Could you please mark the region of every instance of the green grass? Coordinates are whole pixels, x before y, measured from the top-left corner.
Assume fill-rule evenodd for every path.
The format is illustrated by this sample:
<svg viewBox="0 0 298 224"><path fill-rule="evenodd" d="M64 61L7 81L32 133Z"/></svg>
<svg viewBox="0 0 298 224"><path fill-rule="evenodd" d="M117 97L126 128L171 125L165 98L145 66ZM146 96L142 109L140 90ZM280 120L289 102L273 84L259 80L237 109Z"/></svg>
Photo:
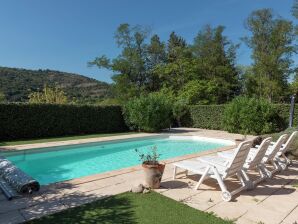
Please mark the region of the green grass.
<svg viewBox="0 0 298 224"><path fill-rule="evenodd" d="M199 224L230 224L234 222L230 221L226 221L214 216L213 214L203 212L192 208L161 195L157 193L152 192L147 194L143 194L125 193L111 197L78 207L70 209L36 220L27 222L31 224L42 224L73 223L86 224L91 223L118 224L153 224L157 223L162 224L192 224L190 223Z"/></svg>
<svg viewBox="0 0 298 224"><path fill-rule="evenodd" d="M47 138L37 139L24 140L8 141L2 141L0 142L0 146L10 146L17 145L30 144L37 143L54 142L59 141L76 140L90 138L105 137L130 134L134 134L137 132L120 132L122 133L118 133L100 134L80 135L74 136L56 137Z"/></svg>

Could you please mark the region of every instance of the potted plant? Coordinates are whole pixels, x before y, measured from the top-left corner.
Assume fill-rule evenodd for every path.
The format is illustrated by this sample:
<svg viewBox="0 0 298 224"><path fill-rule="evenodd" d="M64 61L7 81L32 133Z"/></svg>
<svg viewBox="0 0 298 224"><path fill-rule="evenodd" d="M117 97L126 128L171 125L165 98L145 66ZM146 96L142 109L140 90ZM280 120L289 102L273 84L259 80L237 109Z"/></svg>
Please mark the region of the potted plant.
<svg viewBox="0 0 298 224"><path fill-rule="evenodd" d="M142 161L142 166L144 171L145 177L145 183L146 187L154 189L158 189L160 186L160 184L164 170L165 166L165 164L159 163L158 160L160 156L157 151L157 147L155 146L151 148L145 153L141 152L137 149L135 150L139 155L140 161Z"/></svg>

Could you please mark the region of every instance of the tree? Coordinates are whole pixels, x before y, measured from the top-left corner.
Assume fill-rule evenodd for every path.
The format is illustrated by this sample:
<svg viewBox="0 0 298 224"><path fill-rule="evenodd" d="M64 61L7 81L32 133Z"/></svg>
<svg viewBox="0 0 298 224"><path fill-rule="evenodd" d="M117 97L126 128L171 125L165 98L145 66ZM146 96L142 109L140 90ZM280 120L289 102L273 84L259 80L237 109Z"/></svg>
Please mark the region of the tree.
<svg viewBox="0 0 298 224"><path fill-rule="evenodd" d="M298 18L298 0L294 0L294 2L292 8L292 14L297 20Z"/></svg>
<svg viewBox="0 0 298 224"><path fill-rule="evenodd" d="M166 59L166 63L156 65L155 73L159 76L163 87L170 88L174 90L176 94L180 88L189 81L192 80L195 73L195 63L192 56L190 49L185 40L174 32L172 32L169 39L167 43Z"/></svg>
<svg viewBox="0 0 298 224"><path fill-rule="evenodd" d="M52 88L45 86L42 92L34 92L29 94L29 103L40 103L59 104L63 104L67 103L67 98L63 90L59 90L61 89L57 88L58 87Z"/></svg>
<svg viewBox="0 0 298 224"><path fill-rule="evenodd" d="M229 41L226 36L223 35L224 27L220 26L213 28L208 25L198 33L194 40L192 47L192 51L194 56L196 60L198 70L196 73L196 79L200 79L209 80L217 86L217 93L214 93L217 99L217 103L224 103L239 93L239 76L238 71L235 65L236 51L238 46Z"/></svg>
<svg viewBox="0 0 298 224"><path fill-rule="evenodd" d="M190 81L184 86L181 89L178 94L178 99L185 100L185 102L189 105L193 105L198 104L202 105L207 104L213 104L217 102L218 101L217 96L217 92L218 92L216 84L212 81L202 80L194 80Z"/></svg>
<svg viewBox="0 0 298 224"><path fill-rule="evenodd" d="M121 102L125 102L131 98L137 97L166 89L170 90L176 96L180 94L189 95L193 94L197 96L189 97L196 99L189 102L197 103L224 103L239 93L238 72L235 66L235 61L237 45L232 44L223 33L224 27L220 26L215 28L208 26L199 33L191 47L185 40L174 32L171 33L167 42L163 43L157 35L153 35L149 40L148 30L139 26L133 27L127 24L121 24L118 28L115 37L117 44L122 50L119 56L112 60L103 55L90 62L89 65L95 65L101 68L107 68L114 72L113 78L114 82L113 89L116 96ZM188 84L191 88L191 93L185 89ZM194 90L202 91L194 94Z"/></svg>
<svg viewBox="0 0 298 224"><path fill-rule="evenodd" d="M146 64L146 50L147 46L145 41L148 36L148 29L138 26L132 27L128 24L121 24L118 28L115 35L116 43L122 50L120 55L112 61L105 56L104 55L96 58L92 61L88 63L91 66L96 66L100 68L106 68L111 70L115 73L112 78L115 82L116 96L124 101L130 98L132 96L130 95L133 91L133 95L139 96L144 90L146 86L147 81Z"/></svg>
<svg viewBox="0 0 298 224"><path fill-rule="evenodd" d="M251 13L246 22L246 28L250 31L252 35L244 38L245 43L252 49L253 69L253 74L250 78L250 80L256 83L255 90L256 97L264 97L271 101L280 101L284 96L285 89L288 88L287 80L292 71L292 63L291 56L295 49L293 45L294 35L294 29L291 22L274 15L270 9L263 9L261 10L257 10Z"/></svg>
<svg viewBox="0 0 298 224"><path fill-rule="evenodd" d="M158 91L161 87L161 81L159 76L155 71L156 66L165 64L166 62L166 52L165 47L166 49L165 43L161 42L159 36L157 35L153 35L147 48L146 64L147 74L147 89L150 91Z"/></svg>

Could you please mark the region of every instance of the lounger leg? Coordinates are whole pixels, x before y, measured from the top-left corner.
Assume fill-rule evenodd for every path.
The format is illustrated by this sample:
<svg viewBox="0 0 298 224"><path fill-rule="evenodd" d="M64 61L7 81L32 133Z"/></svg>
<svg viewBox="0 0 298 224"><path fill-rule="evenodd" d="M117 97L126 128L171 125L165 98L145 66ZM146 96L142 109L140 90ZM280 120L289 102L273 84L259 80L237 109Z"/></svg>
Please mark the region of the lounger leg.
<svg viewBox="0 0 298 224"><path fill-rule="evenodd" d="M173 180L177 179L176 178L177 166L174 166L173 176Z"/></svg>
<svg viewBox="0 0 298 224"><path fill-rule="evenodd" d="M246 182L250 182L250 178L249 177L244 170L241 170L241 173L244 178L244 179Z"/></svg>
<svg viewBox="0 0 298 224"><path fill-rule="evenodd" d="M214 167L213 166L213 171L217 181L218 181L218 183L220 187L223 192L226 191L227 191L227 189L223 181L216 168Z"/></svg>
<svg viewBox="0 0 298 224"><path fill-rule="evenodd" d="M241 176L242 174L241 180L243 176L244 180L244 184L243 182L242 185L248 187L246 188L250 190L254 188L253 182L251 181L249 177L244 170L241 170ZM238 173L237 175L238 178L241 182L239 175L238 177Z"/></svg>
<svg viewBox="0 0 298 224"><path fill-rule="evenodd" d="M272 178L273 174L265 165L262 167L264 171L264 175L265 174L267 178Z"/></svg>
<svg viewBox="0 0 298 224"><path fill-rule="evenodd" d="M223 181L216 168L214 167L213 166L213 171L216 179L221 189L222 193L222 198L223 200L228 202L229 201L232 199L232 195L227 189Z"/></svg>
<svg viewBox="0 0 298 224"><path fill-rule="evenodd" d="M253 183L254 187L266 178L266 177L263 172L262 167L263 166L258 166L258 168L257 169L260 175L260 178L257 179L253 181Z"/></svg>
<svg viewBox="0 0 298 224"><path fill-rule="evenodd" d="M282 152L282 156L285 160L287 165L291 165L292 163L292 161L283 153Z"/></svg>
<svg viewBox="0 0 298 224"><path fill-rule="evenodd" d="M243 187L246 187L247 181L248 179L248 182L251 182L249 178L245 172L243 171L240 173L238 173L236 174L238 179L239 179L240 182ZM247 180L242 178L244 177L240 174L245 174L247 178Z"/></svg>
<svg viewBox="0 0 298 224"><path fill-rule="evenodd" d="M279 170L286 170L287 166L288 165L286 160L284 161L283 162L280 158L276 158L276 163L278 164Z"/></svg>
<svg viewBox="0 0 298 224"><path fill-rule="evenodd" d="M279 171L281 170L281 168L277 162L273 160L270 161L273 166L274 166L274 170L271 171L272 174L274 174Z"/></svg>
<svg viewBox="0 0 298 224"><path fill-rule="evenodd" d="M196 190L198 190L199 186L200 186L207 176L210 169L210 166L208 166L205 170L198 183L195 187Z"/></svg>
<svg viewBox="0 0 298 224"><path fill-rule="evenodd" d="M237 171L237 177L241 183L242 185L242 186L231 192L232 196L242 191L243 190L248 188L245 181L244 180L241 174L242 173L238 173Z"/></svg>

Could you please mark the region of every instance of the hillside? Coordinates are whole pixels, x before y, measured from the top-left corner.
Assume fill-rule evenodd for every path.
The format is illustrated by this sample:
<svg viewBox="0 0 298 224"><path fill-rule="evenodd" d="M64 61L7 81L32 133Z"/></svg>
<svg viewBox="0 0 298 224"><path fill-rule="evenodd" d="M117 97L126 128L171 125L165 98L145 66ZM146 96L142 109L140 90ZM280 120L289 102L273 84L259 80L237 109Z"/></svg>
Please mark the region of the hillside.
<svg viewBox="0 0 298 224"><path fill-rule="evenodd" d="M15 68L0 67L0 92L4 93L8 101L13 102L27 101L29 93L33 91L37 91L42 90L45 85L52 86L57 86L65 91L69 99L75 98L79 101L90 102L97 101L101 99L106 98L110 95L110 84L103 82L90 78L81 75L57 71L51 70L31 70Z"/></svg>

